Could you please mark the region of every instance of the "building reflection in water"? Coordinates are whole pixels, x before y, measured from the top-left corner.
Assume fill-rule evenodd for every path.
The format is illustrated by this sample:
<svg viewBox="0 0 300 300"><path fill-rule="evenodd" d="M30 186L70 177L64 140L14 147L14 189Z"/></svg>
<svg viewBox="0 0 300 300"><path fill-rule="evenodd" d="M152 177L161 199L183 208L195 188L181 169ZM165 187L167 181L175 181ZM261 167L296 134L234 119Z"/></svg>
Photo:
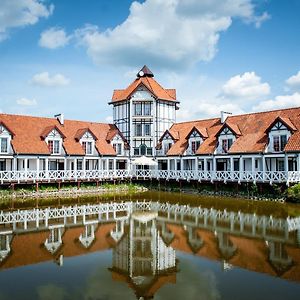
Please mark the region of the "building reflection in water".
<svg viewBox="0 0 300 300"><path fill-rule="evenodd" d="M121 224L112 233L117 245L113 248L113 259L111 271L114 279L124 281L134 290L138 299L149 299L153 298L155 291L162 285L166 283L175 282L176 277L176 256L175 251L171 246L167 246L162 238L157 222L158 213L151 211L134 211L127 222L121 221L117 221Z"/></svg>
<svg viewBox="0 0 300 300"><path fill-rule="evenodd" d="M150 299L160 287L168 283L176 283L177 265L175 250L219 261L223 270L229 271L236 266L247 269L300 282L300 218L277 219L270 216L261 216L238 212L231 212L205 208L154 202L124 202L40 209L0 212L0 270L51 260L55 261L59 266L63 266L64 258L112 248L112 265L110 269L113 279L125 282L134 290L137 298ZM21 253L33 253L29 256L23 257Z"/></svg>

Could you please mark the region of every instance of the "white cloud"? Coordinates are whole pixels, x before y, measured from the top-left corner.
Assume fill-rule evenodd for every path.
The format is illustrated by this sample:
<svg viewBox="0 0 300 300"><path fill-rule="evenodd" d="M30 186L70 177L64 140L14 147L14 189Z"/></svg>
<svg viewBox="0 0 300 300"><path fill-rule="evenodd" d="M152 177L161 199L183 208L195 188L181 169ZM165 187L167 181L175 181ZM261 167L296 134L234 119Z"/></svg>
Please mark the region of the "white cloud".
<svg viewBox="0 0 300 300"><path fill-rule="evenodd" d="M276 96L274 100L271 100L263 101L257 105L253 107L254 112L255 111L261 111L279 109L293 107L300 107L300 93L296 93L289 95L282 95Z"/></svg>
<svg viewBox="0 0 300 300"><path fill-rule="evenodd" d="M49 87L54 87L65 86L69 84L70 82L70 80L63 75L61 74L56 74L51 77L48 72L41 72L43 73L35 74L31 80L31 83L38 86Z"/></svg>
<svg viewBox="0 0 300 300"><path fill-rule="evenodd" d="M0 7L0 42L8 37L8 31L10 28L23 27L28 25L32 25L38 22L40 18L44 17L46 18L51 15L54 9L54 5L46 6L43 0L1 0Z"/></svg>
<svg viewBox="0 0 300 300"><path fill-rule="evenodd" d="M299 70L297 74L290 77L286 80L286 83L289 87L294 88L300 88L300 72Z"/></svg>
<svg viewBox="0 0 300 300"><path fill-rule="evenodd" d="M238 98L250 100L254 100L260 97L268 95L270 92L270 87L268 83L262 83L260 77L255 74L255 72L245 72L244 74L231 77L223 86L222 90L225 97L232 98Z"/></svg>
<svg viewBox="0 0 300 300"><path fill-rule="evenodd" d="M37 101L34 99L23 98L25 97L21 98L16 101L17 103L18 104L24 106L32 106L37 105Z"/></svg>
<svg viewBox="0 0 300 300"><path fill-rule="evenodd" d="M267 16L260 17L255 15L255 8L251 0L201 0L147 0L142 3L136 1L131 4L129 16L123 23L113 28L101 32L97 26L88 25L81 29L77 30L75 34L80 43L86 47L88 55L92 58L95 63L100 64L135 66L147 63L157 67L166 68L186 68L200 61L209 61L215 56L220 33L227 30L232 23L232 18L241 18L247 22L253 22L259 25Z"/></svg>
<svg viewBox="0 0 300 300"><path fill-rule="evenodd" d="M40 46L45 48L54 49L66 46L69 42L71 38L71 35L68 36L65 31L66 30L59 28L53 27L49 29L48 29L41 33L41 38L40 36L39 44Z"/></svg>
<svg viewBox="0 0 300 300"><path fill-rule="evenodd" d="M105 119L106 122L111 123L113 122L113 117L111 116L107 116Z"/></svg>

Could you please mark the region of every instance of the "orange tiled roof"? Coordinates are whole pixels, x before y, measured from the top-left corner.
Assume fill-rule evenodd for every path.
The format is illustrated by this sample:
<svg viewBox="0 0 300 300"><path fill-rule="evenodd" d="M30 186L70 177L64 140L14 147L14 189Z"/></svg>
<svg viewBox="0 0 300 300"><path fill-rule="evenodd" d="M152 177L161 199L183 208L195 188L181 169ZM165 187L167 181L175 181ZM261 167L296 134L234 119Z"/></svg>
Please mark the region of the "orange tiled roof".
<svg viewBox="0 0 300 300"><path fill-rule="evenodd" d="M78 129L77 133L75 134L75 138L78 142L86 132L89 132L92 136L95 139L93 140L97 140L97 138L95 134L88 128L81 128L83 129Z"/></svg>
<svg viewBox="0 0 300 300"><path fill-rule="evenodd" d="M68 155L84 155L84 151L79 142L75 139L82 130L88 128L95 136L95 145L98 151L102 155L116 155L115 151L107 138L108 134L119 132L116 126L112 124L89 122L70 120L66 120L62 126L56 118L49 118L26 116L18 115L0 114L0 120L8 130L10 130L15 133L11 142L15 153L20 154L39 154L50 155L47 143L40 137L47 132L49 133L55 127L62 135L64 137L63 146Z"/></svg>
<svg viewBox="0 0 300 300"><path fill-rule="evenodd" d="M279 118L294 132L289 139L284 151L300 151L300 107L296 108L293 108L264 112L244 114L243 115L229 116L226 120L224 124L222 124L220 118L209 119L178 123L173 124L169 131L172 135L176 133L179 138L169 150L167 154L170 155L182 155L185 151L188 145L188 134L192 131L194 127L199 128L205 128L207 133L207 137L200 146L196 154L213 154L217 145L218 134L224 126L228 126L236 135L238 137L231 147L228 153L246 153L263 152L268 142L268 130L273 123Z"/></svg>
<svg viewBox="0 0 300 300"><path fill-rule="evenodd" d="M154 78L150 77L137 77L126 89L122 90L114 90L112 98L112 102L115 102L124 100L128 99L137 88L142 85L143 86L147 88L153 95L159 99L170 101L176 101L176 90L174 89L164 89Z"/></svg>

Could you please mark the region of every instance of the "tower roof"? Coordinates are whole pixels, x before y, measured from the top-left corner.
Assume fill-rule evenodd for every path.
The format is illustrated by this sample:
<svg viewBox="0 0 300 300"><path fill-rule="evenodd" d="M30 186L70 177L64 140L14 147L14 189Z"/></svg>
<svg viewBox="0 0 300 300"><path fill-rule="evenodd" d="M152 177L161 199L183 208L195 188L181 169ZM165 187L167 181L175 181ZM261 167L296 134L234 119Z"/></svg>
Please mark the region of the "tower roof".
<svg viewBox="0 0 300 300"><path fill-rule="evenodd" d="M150 69L149 69L145 64L142 69L137 73L137 76L138 78L143 77L154 77L154 75Z"/></svg>
<svg viewBox="0 0 300 300"><path fill-rule="evenodd" d="M176 89L165 89L153 78L154 76L150 69L145 65L137 74L137 78L125 89L114 90L112 100L109 104L119 101L127 100L138 87L142 85L148 89L156 98L167 101L174 101L178 103L176 99Z"/></svg>

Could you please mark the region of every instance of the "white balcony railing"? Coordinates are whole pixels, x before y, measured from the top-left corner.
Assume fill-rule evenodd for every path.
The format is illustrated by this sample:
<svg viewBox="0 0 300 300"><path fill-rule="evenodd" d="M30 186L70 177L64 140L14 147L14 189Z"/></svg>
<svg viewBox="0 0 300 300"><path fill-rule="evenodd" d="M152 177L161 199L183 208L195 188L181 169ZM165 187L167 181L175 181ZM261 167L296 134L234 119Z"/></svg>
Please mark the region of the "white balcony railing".
<svg viewBox="0 0 300 300"><path fill-rule="evenodd" d="M260 171L256 172L244 171L245 172L233 171L206 171L184 170L180 171L172 170L101 170L79 171L68 170L64 171L56 170L58 171L0 171L0 184L13 182L18 183L24 182L59 181L95 180L110 180L131 178L142 179L163 179L184 180L188 181L193 180L202 181L237 182L255 182L280 183L284 182L289 183L293 183L300 182L300 171L291 171L287 172L281 171L264 172Z"/></svg>

